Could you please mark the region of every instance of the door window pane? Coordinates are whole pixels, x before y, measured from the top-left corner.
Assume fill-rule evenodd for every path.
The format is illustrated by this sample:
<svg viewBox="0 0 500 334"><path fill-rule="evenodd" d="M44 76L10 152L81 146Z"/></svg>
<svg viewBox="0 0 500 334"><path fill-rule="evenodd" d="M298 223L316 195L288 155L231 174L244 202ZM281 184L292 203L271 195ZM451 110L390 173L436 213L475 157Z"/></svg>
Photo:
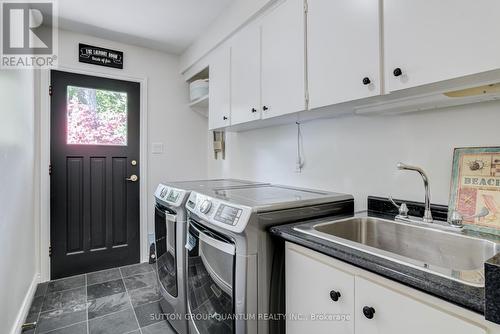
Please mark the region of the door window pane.
<svg viewBox="0 0 500 334"><path fill-rule="evenodd" d="M127 145L127 93L105 90L72 86L67 86L67 144L92 145Z"/></svg>

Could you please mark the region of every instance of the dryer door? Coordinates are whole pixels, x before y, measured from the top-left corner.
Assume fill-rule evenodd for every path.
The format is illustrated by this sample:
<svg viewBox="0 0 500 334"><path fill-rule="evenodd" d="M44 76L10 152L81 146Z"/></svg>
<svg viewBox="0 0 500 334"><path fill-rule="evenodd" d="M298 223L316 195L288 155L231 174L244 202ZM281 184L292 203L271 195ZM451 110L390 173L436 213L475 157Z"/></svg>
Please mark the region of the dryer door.
<svg viewBox="0 0 500 334"><path fill-rule="evenodd" d="M227 238L206 228L190 219L188 238L186 246L188 250L188 303L192 321L198 333L206 333L229 334L234 332L234 319L233 287L235 252L235 245Z"/></svg>

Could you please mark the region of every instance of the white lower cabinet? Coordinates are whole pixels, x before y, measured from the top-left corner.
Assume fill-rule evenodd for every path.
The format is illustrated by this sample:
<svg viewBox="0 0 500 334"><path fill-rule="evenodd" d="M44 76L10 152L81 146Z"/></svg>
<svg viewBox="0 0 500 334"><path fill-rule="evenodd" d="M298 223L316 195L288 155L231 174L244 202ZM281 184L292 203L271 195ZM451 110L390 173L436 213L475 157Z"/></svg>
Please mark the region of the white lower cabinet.
<svg viewBox="0 0 500 334"><path fill-rule="evenodd" d="M479 315L377 275L300 246L286 242L286 249L286 334L306 333L365 334L441 334L445 333L462 334L473 334L500 333L500 326L489 322ZM337 299L335 294L331 291L340 293Z"/></svg>
<svg viewBox="0 0 500 334"><path fill-rule="evenodd" d="M349 334L354 333L354 324L353 319L329 320L331 316L345 315L351 318L354 312L354 276L325 263L317 261L297 252L291 251L286 253L286 312L288 316L286 334L298 334L309 333L320 334L324 333Z"/></svg>
<svg viewBox="0 0 500 334"><path fill-rule="evenodd" d="M462 334L483 334L487 332L484 329L470 323L412 298L396 292L369 281L360 277L356 277L355 281L356 297L355 303L356 307L356 334L419 334L423 333L430 334L441 334L445 333Z"/></svg>

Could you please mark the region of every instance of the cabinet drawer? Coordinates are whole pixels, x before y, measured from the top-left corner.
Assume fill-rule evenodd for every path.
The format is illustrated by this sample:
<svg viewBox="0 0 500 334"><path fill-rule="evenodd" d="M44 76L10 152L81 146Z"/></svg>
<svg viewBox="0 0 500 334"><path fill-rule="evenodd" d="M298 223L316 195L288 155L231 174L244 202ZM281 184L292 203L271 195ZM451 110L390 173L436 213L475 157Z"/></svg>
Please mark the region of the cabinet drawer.
<svg viewBox="0 0 500 334"><path fill-rule="evenodd" d="M349 334L354 333L354 276L324 262L319 261L297 251L287 248L286 253L286 312L289 317L286 323L286 334L295 334L313 333L318 334L324 333Z"/></svg>
<svg viewBox="0 0 500 334"><path fill-rule="evenodd" d="M463 319L453 316L448 313L405 295L399 293L360 277L356 276L355 280L356 298L355 304L356 304L355 316L356 320L356 334L419 334L423 333L430 334L441 334L445 333L462 334L485 334L486 330ZM373 310L366 310L367 316L363 312L364 307L373 308ZM374 311L373 318L369 319L370 311Z"/></svg>

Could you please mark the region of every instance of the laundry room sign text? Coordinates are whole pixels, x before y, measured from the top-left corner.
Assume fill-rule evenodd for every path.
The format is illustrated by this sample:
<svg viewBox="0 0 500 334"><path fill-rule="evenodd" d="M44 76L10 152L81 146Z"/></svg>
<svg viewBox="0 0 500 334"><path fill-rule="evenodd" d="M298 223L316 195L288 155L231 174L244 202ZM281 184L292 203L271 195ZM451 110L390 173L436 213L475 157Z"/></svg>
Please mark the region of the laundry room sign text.
<svg viewBox="0 0 500 334"><path fill-rule="evenodd" d="M100 47L83 44L79 43L79 62L97 65L115 68L119 69L123 69L123 52L104 48Z"/></svg>

